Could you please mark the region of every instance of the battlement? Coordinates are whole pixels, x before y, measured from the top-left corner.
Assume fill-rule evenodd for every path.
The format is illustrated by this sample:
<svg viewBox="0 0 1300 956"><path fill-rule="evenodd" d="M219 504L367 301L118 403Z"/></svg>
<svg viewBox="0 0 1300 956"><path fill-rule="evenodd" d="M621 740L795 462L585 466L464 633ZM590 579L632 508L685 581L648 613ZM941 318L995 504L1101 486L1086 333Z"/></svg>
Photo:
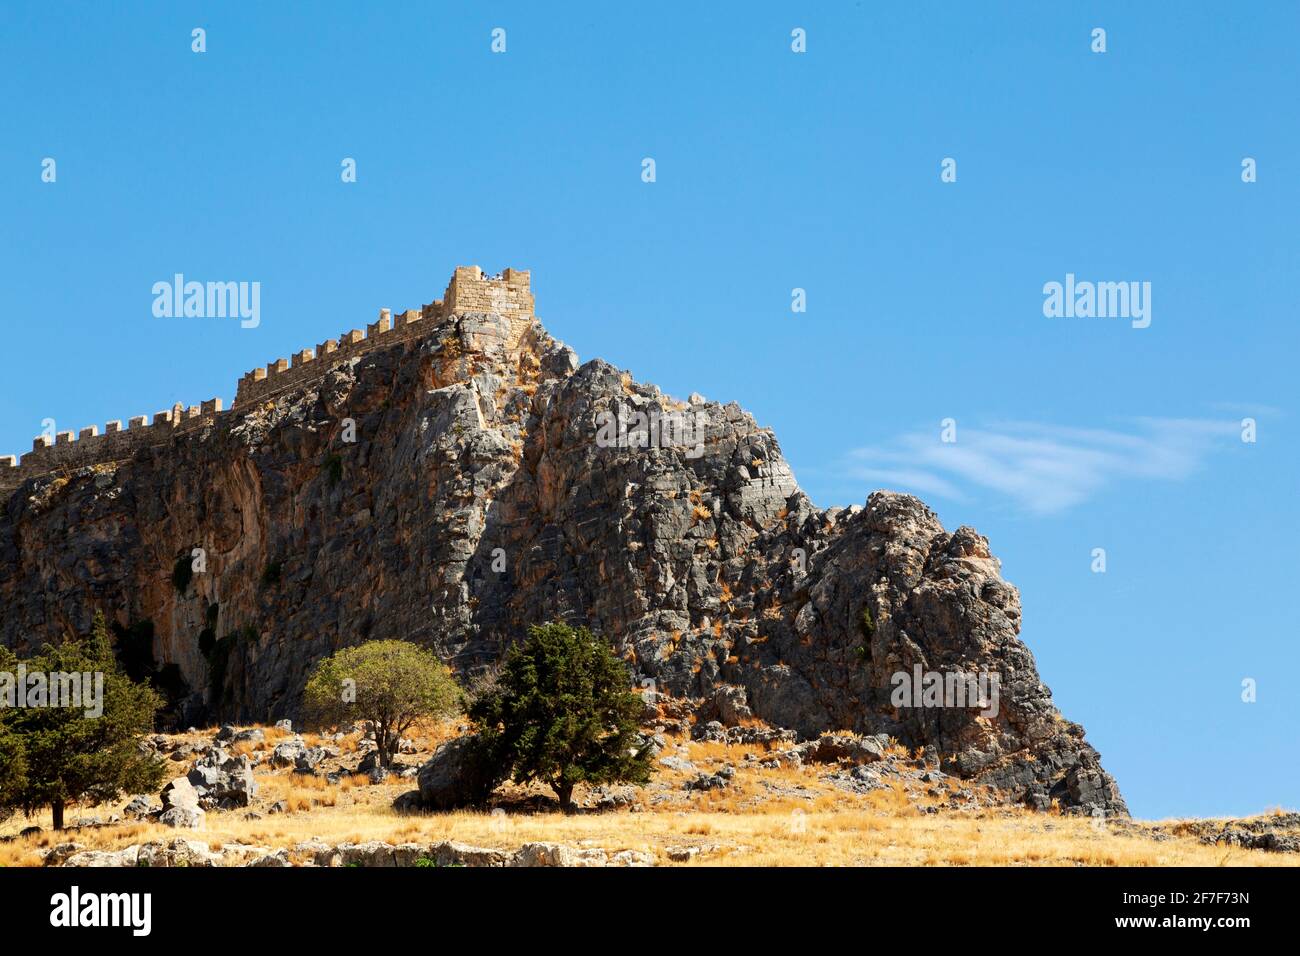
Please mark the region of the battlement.
<svg viewBox="0 0 1300 956"><path fill-rule="evenodd" d="M7 494L29 479L67 468L124 460L133 456L139 449L163 443L175 435L195 431L213 423L222 410L222 399L216 398L188 408L177 403L173 408L153 415L152 426L145 415L129 419L129 429L123 429L121 420L107 421L102 434L95 425L84 427L77 433L61 430L52 438L46 435L35 437L31 451L21 456L0 456L0 494Z"/></svg>
<svg viewBox="0 0 1300 956"><path fill-rule="evenodd" d="M251 370L239 379L231 412L324 375L328 369L377 348L424 337L450 316L472 312L494 312L510 320L512 332L507 346L514 349L535 313L529 272L509 269L495 277L485 276L478 266L456 267L442 299L394 317L389 309L381 309L377 320L363 330L355 329L306 349ZM24 481L63 469L129 459L141 448L162 444L172 437L214 424L224 412L219 397L188 408L178 404L153 416L152 425L146 416L132 417L126 430L120 421L108 421L102 434L96 426L36 438L31 451L21 456L0 456L0 495L8 495Z"/></svg>
<svg viewBox="0 0 1300 956"><path fill-rule="evenodd" d="M495 277L485 276L479 266L462 266L455 269L442 300L399 314L394 320L390 309L381 309L377 321L368 325L365 330L353 329L308 349L293 354L292 359L281 358L250 371L240 378L233 408L237 409L319 377L327 368L379 348L425 336L445 318L470 312L494 312L511 320L512 333L508 346L513 349L533 316L534 301L530 288L530 272L510 269Z"/></svg>

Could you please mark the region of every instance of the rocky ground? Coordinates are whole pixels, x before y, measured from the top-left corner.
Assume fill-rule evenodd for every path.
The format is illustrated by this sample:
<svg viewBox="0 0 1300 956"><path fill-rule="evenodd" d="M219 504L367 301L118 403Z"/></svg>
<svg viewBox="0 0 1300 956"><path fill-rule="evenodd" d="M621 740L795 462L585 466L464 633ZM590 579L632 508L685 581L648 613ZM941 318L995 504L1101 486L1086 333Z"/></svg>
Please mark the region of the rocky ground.
<svg viewBox="0 0 1300 956"><path fill-rule="evenodd" d="M579 791L579 812L563 815L547 789L506 784L482 810L434 813L408 809L432 754L467 730L457 721L423 725L402 743L390 774L376 767L374 743L362 727L326 735L295 732L291 725L217 728L149 737L146 744L177 770L160 794L135 795L114 806L69 811L71 827L56 834L47 820L11 819L0 828L0 864L13 866L575 866L726 865L1293 865L1300 862L1300 814L1276 814L1253 819L1145 822L1026 810L993 788L971 784L941 771L936 756L909 751L891 740L843 732L797 743L793 732L773 729L758 721L700 720L667 716L645 728L656 744L656 774L647 786L605 786Z"/></svg>

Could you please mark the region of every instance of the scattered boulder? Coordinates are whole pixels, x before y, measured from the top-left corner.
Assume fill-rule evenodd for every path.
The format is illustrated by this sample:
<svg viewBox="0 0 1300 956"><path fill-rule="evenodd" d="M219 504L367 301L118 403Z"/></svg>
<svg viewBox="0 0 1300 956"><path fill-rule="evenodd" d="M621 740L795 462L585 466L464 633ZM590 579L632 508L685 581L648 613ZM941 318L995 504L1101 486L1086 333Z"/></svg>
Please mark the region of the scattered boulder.
<svg viewBox="0 0 1300 956"><path fill-rule="evenodd" d="M684 789L691 791L706 791L723 789L730 785L735 775L735 769L730 766L725 766L713 774L701 773L684 784Z"/></svg>
<svg viewBox="0 0 1300 956"><path fill-rule="evenodd" d="M645 724L657 720L660 715L660 706L663 696L652 690L647 690L640 694L642 705L642 712L640 716L641 723Z"/></svg>
<svg viewBox="0 0 1300 956"><path fill-rule="evenodd" d="M244 865L248 867L292 867L293 865L289 858L287 850L283 849L278 849L268 854L258 857Z"/></svg>
<svg viewBox="0 0 1300 956"><path fill-rule="evenodd" d="M167 810L175 808L194 810L199 810L199 793L187 777L179 777L172 780L163 790L161 794L163 809Z"/></svg>
<svg viewBox="0 0 1300 956"><path fill-rule="evenodd" d="M722 848L714 843L707 845L698 845L665 847L665 853L670 860L676 862L688 862L702 855L718 852Z"/></svg>
<svg viewBox="0 0 1300 956"><path fill-rule="evenodd" d="M171 827L181 829L203 829L205 825L205 811L199 808L173 807L162 812L158 818L159 823Z"/></svg>
<svg viewBox="0 0 1300 956"><path fill-rule="evenodd" d="M846 759L855 763L868 763L883 760L885 756L885 745L879 737L873 736L860 737L852 734L828 734L800 745L796 749L804 762L831 763Z"/></svg>
<svg viewBox="0 0 1300 956"><path fill-rule="evenodd" d="M158 842L149 842L138 847L135 865L143 867L210 867L220 860L220 855L212 853L204 843L177 838L166 843Z"/></svg>
<svg viewBox="0 0 1300 956"><path fill-rule="evenodd" d="M659 763L663 766L669 769L681 772L696 772L698 768L690 761L684 757L674 756L670 755L659 759Z"/></svg>
<svg viewBox="0 0 1300 956"><path fill-rule="evenodd" d="M371 841L361 844L341 844L333 851L338 861L329 865L391 868L414 866L417 859L424 855L424 848L417 844L406 844L392 845L379 841Z"/></svg>
<svg viewBox="0 0 1300 956"><path fill-rule="evenodd" d="M715 742L726 742L726 729L720 721L712 720L705 723L696 725L692 735L693 739L700 741Z"/></svg>
<svg viewBox="0 0 1300 956"><path fill-rule="evenodd" d="M730 744L757 745L793 744L797 739L797 733L789 729L749 726L743 727L729 727L726 731L726 742Z"/></svg>
<svg viewBox="0 0 1300 956"><path fill-rule="evenodd" d="M69 858L85 849L83 844L71 842L56 845L45 852L43 861L45 866L63 866Z"/></svg>
<svg viewBox="0 0 1300 956"><path fill-rule="evenodd" d="M602 785L594 789L591 793L591 803L597 808L603 810L613 810L636 805L639 798L638 788L628 785Z"/></svg>
<svg viewBox="0 0 1300 956"><path fill-rule="evenodd" d="M312 747L310 748L305 748L300 755L296 758L295 765L297 769L313 770L326 758L327 754L324 748L318 747Z"/></svg>
<svg viewBox="0 0 1300 956"><path fill-rule="evenodd" d="M129 817L144 817L149 815L156 810L150 798L145 795L136 795L122 808L122 815Z"/></svg>
<svg viewBox="0 0 1300 956"><path fill-rule="evenodd" d="M133 867L137 865L139 847L131 846L122 850L116 851L100 851L88 850L75 853L59 863L48 863L47 857L47 865L51 865L78 868L92 867L96 868L117 867Z"/></svg>
<svg viewBox="0 0 1300 956"><path fill-rule="evenodd" d="M725 684L716 688L706 707L707 716L716 718L724 727L733 728L753 719L753 713L748 704L747 692L743 687Z"/></svg>
<svg viewBox="0 0 1300 956"><path fill-rule="evenodd" d="M638 867L647 867L655 865L655 857L648 852L631 850L625 850L617 853L612 857L610 863L615 866Z"/></svg>
<svg viewBox="0 0 1300 956"><path fill-rule="evenodd" d="M231 809L248 806L257 787L253 774L251 761L247 755L230 756L221 748L213 748L195 764L187 776L197 795L199 807L205 809Z"/></svg>
<svg viewBox="0 0 1300 956"><path fill-rule="evenodd" d="M484 848L450 841L427 846L424 856L440 866L493 867L504 867L512 858L512 853L498 849Z"/></svg>
<svg viewBox="0 0 1300 956"><path fill-rule="evenodd" d="M272 764L277 767L291 767L295 766L299 758L305 754L307 750L306 744L299 736L277 744L272 752L271 759Z"/></svg>
<svg viewBox="0 0 1300 956"><path fill-rule="evenodd" d="M523 845L517 852L509 865L516 867L602 867L608 865L608 854L601 848L580 848L558 843L544 842L536 842Z"/></svg>
<svg viewBox="0 0 1300 956"><path fill-rule="evenodd" d="M404 792L394 799L393 808L398 814L415 813L424 809L420 790L412 790Z"/></svg>
<svg viewBox="0 0 1300 956"><path fill-rule="evenodd" d="M1202 843L1278 852L1300 853L1300 812L1270 814L1254 818L1227 820L1211 820L1199 821L1188 828L1199 836Z"/></svg>
<svg viewBox="0 0 1300 956"><path fill-rule="evenodd" d="M440 745L417 773L421 807L426 810L445 811L480 804L485 801L500 778L490 767L482 752L478 735L472 735L453 739Z"/></svg>

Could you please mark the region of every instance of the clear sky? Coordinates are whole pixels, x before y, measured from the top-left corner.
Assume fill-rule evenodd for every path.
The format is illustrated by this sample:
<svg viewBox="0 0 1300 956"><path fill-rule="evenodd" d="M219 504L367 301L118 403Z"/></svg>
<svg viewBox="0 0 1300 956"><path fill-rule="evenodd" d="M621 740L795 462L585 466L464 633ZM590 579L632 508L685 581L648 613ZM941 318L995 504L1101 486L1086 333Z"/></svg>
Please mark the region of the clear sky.
<svg viewBox="0 0 1300 956"><path fill-rule="evenodd" d="M1024 637L1065 715L1082 723L1138 816L1237 814L1300 804L1300 674L1294 557L1298 536L1296 362L1300 204L1300 5L1076 3L539 3L77 4L8 2L0 6L0 299L5 360L0 395L0 455L26 452L47 417L68 430L232 394L242 372L394 311L439 299L455 264L531 269L539 317L585 359L602 357L673 393L737 401L774 429L803 487L822 506L860 502L878 486L919 493L951 528L967 523L987 535L1024 600ZM174 276L261 283L261 321L154 318L151 287ZM1045 318L1043 285L1082 280L1151 282L1149 328L1116 318ZM1257 420L1257 442L1240 441L1242 418ZM807 312L791 312L793 288L806 289ZM191 52L193 28L206 29L206 53ZM792 52L792 29L806 29L807 52ZM1244 678L1257 680L1257 702L1241 701ZM356 160L357 182L341 182L343 159ZM956 160L957 182L941 182L943 159ZM1257 182L1242 182L1243 158L1256 160ZM506 52L490 50L495 27L506 29ZM1094 548L1106 549L1106 573L1092 572ZM940 441L945 418L956 421L956 443ZM1092 52L1095 27L1106 29L1106 53ZM644 158L656 160L656 182L641 181ZM44 158L55 159L55 182L41 181Z"/></svg>

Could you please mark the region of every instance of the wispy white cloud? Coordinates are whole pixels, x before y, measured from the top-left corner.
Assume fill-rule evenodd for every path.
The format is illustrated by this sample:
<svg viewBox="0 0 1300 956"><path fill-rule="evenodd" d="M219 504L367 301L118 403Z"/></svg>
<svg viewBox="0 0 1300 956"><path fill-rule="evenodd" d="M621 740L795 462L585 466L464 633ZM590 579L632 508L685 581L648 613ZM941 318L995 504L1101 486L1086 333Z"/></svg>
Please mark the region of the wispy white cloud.
<svg viewBox="0 0 1300 956"><path fill-rule="evenodd" d="M1109 485L1129 479L1178 481L1196 472L1213 452L1240 438L1240 424L1230 420L1137 418L1121 429L1065 427L1031 422L999 422L980 428L963 428L958 422L956 442L941 442L940 429L906 434L884 447L856 449L848 456L852 476L893 488L961 500L979 488L1011 498L1033 514L1050 514L1067 510L1102 492Z"/></svg>

